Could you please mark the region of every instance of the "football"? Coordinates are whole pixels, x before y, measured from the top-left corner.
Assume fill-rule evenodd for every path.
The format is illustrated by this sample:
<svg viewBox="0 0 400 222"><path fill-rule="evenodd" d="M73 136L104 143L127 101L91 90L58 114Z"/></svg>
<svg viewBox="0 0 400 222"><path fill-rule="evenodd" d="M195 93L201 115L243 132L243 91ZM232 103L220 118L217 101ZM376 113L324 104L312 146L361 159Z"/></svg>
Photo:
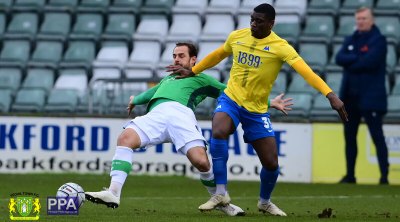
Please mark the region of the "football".
<svg viewBox="0 0 400 222"><path fill-rule="evenodd" d="M76 197L77 199L77 206L80 207L83 203L85 200L85 194L83 188L79 185L75 183L71 182L70 182L63 184L57 191L56 197Z"/></svg>

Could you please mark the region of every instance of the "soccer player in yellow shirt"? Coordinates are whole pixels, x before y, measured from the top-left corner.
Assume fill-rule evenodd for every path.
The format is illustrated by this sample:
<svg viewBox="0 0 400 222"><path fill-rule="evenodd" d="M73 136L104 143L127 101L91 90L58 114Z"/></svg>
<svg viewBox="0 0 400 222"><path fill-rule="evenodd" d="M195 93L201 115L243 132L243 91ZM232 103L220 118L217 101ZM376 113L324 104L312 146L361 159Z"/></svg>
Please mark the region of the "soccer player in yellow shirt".
<svg viewBox="0 0 400 222"><path fill-rule="evenodd" d="M275 18L275 10L270 4L261 4L254 8L250 23L251 27L233 31L221 47L212 52L190 70L177 66L167 66L168 71L180 74L182 78L194 75L214 66L233 53L233 62L227 87L218 99L218 104L212 122L212 136L210 150L212 156L213 168L217 190L210 200L198 207L202 211L211 210L218 206L229 204L230 199L226 189L227 180L228 138L236 129L241 122L244 133L244 140L253 146L263 166L260 175L261 184L260 191L260 196L257 206L260 211L280 216L287 216L283 211L270 201L271 195L279 174L277 147L268 111L268 98L274 82L284 62L292 66L308 83L327 97L333 109L337 111L343 121L347 121L347 114L342 101L335 95L327 84L317 75L311 69L288 42L280 37L272 31Z"/></svg>

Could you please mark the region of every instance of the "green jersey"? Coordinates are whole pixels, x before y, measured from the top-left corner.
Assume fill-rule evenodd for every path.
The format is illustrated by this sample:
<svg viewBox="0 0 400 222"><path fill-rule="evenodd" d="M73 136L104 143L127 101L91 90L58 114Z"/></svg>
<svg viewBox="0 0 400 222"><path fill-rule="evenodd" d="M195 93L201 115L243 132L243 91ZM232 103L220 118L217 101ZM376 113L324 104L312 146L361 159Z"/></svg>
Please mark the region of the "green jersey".
<svg viewBox="0 0 400 222"><path fill-rule="evenodd" d="M147 109L150 110L160 103L168 101L175 101L194 110L197 105L207 97L217 98L223 91L226 87L226 85L218 81L212 77L202 73L193 77L180 79L175 79L176 75L171 75L167 76L160 81L157 85L142 93L135 97L133 101L133 105L149 104Z"/></svg>

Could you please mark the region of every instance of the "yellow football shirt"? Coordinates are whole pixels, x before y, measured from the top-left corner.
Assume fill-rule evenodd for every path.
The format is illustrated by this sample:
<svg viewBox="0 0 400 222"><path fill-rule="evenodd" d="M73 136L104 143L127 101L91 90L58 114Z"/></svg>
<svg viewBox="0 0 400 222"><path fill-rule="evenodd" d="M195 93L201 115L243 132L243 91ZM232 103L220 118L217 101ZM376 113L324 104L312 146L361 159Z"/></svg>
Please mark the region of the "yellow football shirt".
<svg viewBox="0 0 400 222"><path fill-rule="evenodd" d="M233 62L227 87L224 92L239 105L254 113L265 113L268 109L268 97L279 72L284 62L290 65L302 59L293 47L285 40L281 38L272 31L270 35L262 39L253 38L250 28L237 30L232 32L224 44L224 51L233 53Z"/></svg>

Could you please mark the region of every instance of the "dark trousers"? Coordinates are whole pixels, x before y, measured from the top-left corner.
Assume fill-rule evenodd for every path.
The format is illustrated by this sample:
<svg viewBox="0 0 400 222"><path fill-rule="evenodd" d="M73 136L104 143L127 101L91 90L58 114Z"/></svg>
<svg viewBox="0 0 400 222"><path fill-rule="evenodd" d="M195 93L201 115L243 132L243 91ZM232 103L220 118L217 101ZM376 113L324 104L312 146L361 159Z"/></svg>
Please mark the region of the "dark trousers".
<svg viewBox="0 0 400 222"><path fill-rule="evenodd" d="M382 127L383 123L382 120L385 113L384 112L368 111L364 111L355 106L356 105L346 104L346 109L348 113L349 117L349 121L344 124L344 130L346 155L347 171L347 176L351 178L355 176L355 166L357 154L357 134L360 122L362 117L363 117L368 127L371 136L374 143L376 147L377 156L381 175L381 178L387 178L389 165L388 158L388 151L384 136Z"/></svg>

